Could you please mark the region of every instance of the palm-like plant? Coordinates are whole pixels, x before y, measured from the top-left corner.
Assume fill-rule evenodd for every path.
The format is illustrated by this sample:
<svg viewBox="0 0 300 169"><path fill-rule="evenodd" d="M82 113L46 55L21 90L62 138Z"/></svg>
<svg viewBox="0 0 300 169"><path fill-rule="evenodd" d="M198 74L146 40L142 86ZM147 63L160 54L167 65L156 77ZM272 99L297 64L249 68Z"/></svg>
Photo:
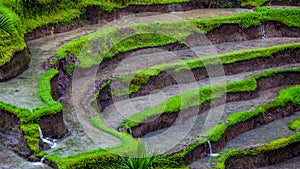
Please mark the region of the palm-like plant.
<svg viewBox="0 0 300 169"><path fill-rule="evenodd" d="M137 149L135 153L130 157L120 157L120 161L122 168L131 169L149 169L156 158L157 157L152 154L149 154L146 147L140 139L138 139L137 145Z"/></svg>
<svg viewBox="0 0 300 169"><path fill-rule="evenodd" d="M0 30L4 30L2 31L6 32L11 35L13 34L15 30L14 26L14 22L12 20L5 16L1 14L0 15Z"/></svg>

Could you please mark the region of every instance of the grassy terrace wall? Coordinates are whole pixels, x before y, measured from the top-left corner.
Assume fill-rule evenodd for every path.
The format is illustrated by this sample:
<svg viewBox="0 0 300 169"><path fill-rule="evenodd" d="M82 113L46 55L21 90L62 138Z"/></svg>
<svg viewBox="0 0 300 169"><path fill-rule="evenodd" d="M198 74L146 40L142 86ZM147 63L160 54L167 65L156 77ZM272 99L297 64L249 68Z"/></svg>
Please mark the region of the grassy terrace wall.
<svg viewBox="0 0 300 169"><path fill-rule="evenodd" d="M58 101L53 100L51 92L52 92L51 88L57 87L57 79L58 71L53 69L46 72L40 77L39 86L39 95L43 102L44 102L44 106L36 108L31 111L28 109L21 108L10 104L5 103L1 101L0 104L1 115L5 121L1 121L1 131L3 135L0 139L5 139L10 138L13 140L17 140L17 142L7 140L0 143L9 148L13 150L19 154L27 158L33 153L37 154L40 150L39 147L44 145L40 142L39 130L39 126L46 137L62 137L67 131L66 127L63 121L62 114L62 106ZM51 86L51 79L53 84Z"/></svg>
<svg viewBox="0 0 300 169"><path fill-rule="evenodd" d="M179 115L184 120L194 115L202 113L207 110L212 106L218 105L217 102L211 105L211 101L221 98L225 96L226 103L227 102L234 101L247 100L257 96L257 92L267 89L280 86L288 86L298 84L300 83L300 79L296 76L299 76L299 70L288 72L273 71L266 73L268 75L259 75L259 76L237 82L228 83L226 86L222 85L202 88L195 90L179 95L175 96L160 104L154 107L141 112L132 116L121 123L120 127L127 130L130 128L134 137L139 137L151 131L152 131L171 126ZM201 96L200 99L197 97ZM222 102L218 103L221 104ZM191 110L196 109L193 111Z"/></svg>
<svg viewBox="0 0 300 169"><path fill-rule="evenodd" d="M229 53L208 57L198 58L172 64L164 64L156 66L137 72L134 77L130 76L122 76L111 79L103 85L100 92L98 90L97 101L101 110L113 103L113 99L116 100L126 97L132 97L144 95L151 92L153 90L162 88L169 85L173 85L179 83L185 83L197 81L206 78L219 75L209 75L205 68L211 65L215 65L219 66L222 65L225 75L231 75L250 71L259 70L290 64L300 63L299 55L300 43L290 44L242 51ZM116 82L120 82L126 84L124 85L130 87L127 89L113 89L113 94L111 87ZM185 78L186 72L192 72L194 78ZM180 79L180 82L176 81L173 77ZM241 65L244 65L248 68L246 69Z"/></svg>
<svg viewBox="0 0 300 169"><path fill-rule="evenodd" d="M214 148L214 152L218 152L222 150L228 141L242 133L271 122L281 118L289 116L300 110L299 102L299 86L295 86L282 90L276 100L272 102L265 105L260 106L255 110L248 112L239 112L231 115L226 118L225 122L219 124L205 133L201 134L198 138L180 147L169 153L174 158L176 157L180 159L183 157L185 164L189 164L196 160L208 156L207 147L208 149L207 141L210 140ZM259 155L264 152L270 150L275 150L278 148L300 141L298 136L296 137L292 136L293 140L286 139L282 139L275 144L276 146L270 149L274 144L268 145L266 150L264 147L256 149L259 151L248 151L248 155ZM225 155L221 155L221 157L226 159L231 156L235 156L235 155L239 158L247 154L234 152L233 154ZM293 155L297 156L298 150L294 149ZM282 160L287 159L284 156ZM268 165L275 163L266 163ZM262 156L265 157L271 157L269 156Z"/></svg>
<svg viewBox="0 0 300 169"><path fill-rule="evenodd" d="M278 163L283 162L291 158L296 157L300 155L299 149L300 145L299 132L289 137L280 139L272 141L268 144L249 149L243 150L237 150L233 149L223 152L218 159L214 160L217 164L213 168L217 169L228 168L239 168L248 169L260 167L264 167L269 165L273 165Z"/></svg>
<svg viewBox="0 0 300 169"><path fill-rule="evenodd" d="M59 58L63 58L70 54L78 58L80 62L79 66L85 68L100 64L102 60L106 60L116 56L120 53L128 52L132 50L150 47L156 47L169 45L175 43L183 44L189 46L187 42L190 35L196 32L200 34L207 34L208 39L215 43L232 41L256 39L260 37L259 32L259 26L263 22L271 22L282 23L283 30L285 30L284 25L292 31L288 32L279 30L280 33L269 37L292 36L299 36L299 21L300 9L263 9L259 8L257 12L247 12L230 16L184 21L160 22L149 24L141 24L129 25L119 28L111 28L99 31L76 39L62 46L56 53ZM227 38L218 42L219 38L214 36L220 34L219 30L223 28L229 30L228 26L235 29L239 28L239 30L246 31L247 27L257 34L247 37L245 37L246 32L241 35L242 39L235 39L239 36L230 37L230 32L226 37L226 32L222 34ZM93 51L92 53L88 53L89 49ZM96 48L88 47L89 46L96 46Z"/></svg>
<svg viewBox="0 0 300 169"><path fill-rule="evenodd" d="M248 121L252 121L253 117L260 115L258 119L262 120L260 124L268 123L276 119L268 120L265 119L270 119L269 113L267 117L260 116L266 112L274 112L275 109L277 113L278 112L284 112L283 114L275 116L277 118L281 118L289 115L293 113L293 112L289 110L299 110L290 107L294 105L298 105L293 101L298 97L299 93L299 87L293 87L291 88L282 90L279 95L275 101L266 105L261 106L255 110L248 112L240 112L232 115L226 119L226 124L220 124L213 129L207 132L203 135L208 135L209 138L199 136L199 138L193 141L183 148L171 152L168 156L159 157L165 159L154 164L161 167L172 166L173 167L170 161L177 161L176 168L184 164L187 164L199 158L198 156L192 153L203 155L201 157L207 156L207 141L208 139L212 141L214 147L218 145L214 144L224 135L223 133L230 127L248 120ZM118 165L118 158L114 155L104 150L98 150L93 152L83 153L65 158L61 158L56 156L47 156L48 161L52 165L59 168L67 168L86 167L88 166L93 167L97 166L106 167L109 162L111 166ZM289 72L294 72L298 74L300 70L290 70L274 71L266 72L255 77L258 78L264 78L271 77L276 74L281 75L281 78L284 78L283 74ZM130 144L122 144L124 145L114 149L116 152L132 150L132 148L128 148L127 145L131 145L136 142L129 141ZM105 128L100 118L97 115L92 118L93 120L101 129ZM233 88L238 88L244 85L240 82L236 82ZM194 152L197 147L200 147L204 150L201 152ZM251 78L246 84L256 84L250 82ZM96 98L93 96L90 103ZM240 131L242 132L237 132L237 136L239 134L245 131ZM273 81L279 80L279 84L282 80L277 79ZM102 85L100 88L104 87L106 85ZM279 106L283 108L275 108ZM297 76L292 76L293 77L297 78ZM235 128L241 128L240 126ZM112 131L106 130L104 130L110 132ZM224 145L224 142L221 144ZM247 90L246 88L243 89ZM234 134L230 135L233 136Z"/></svg>

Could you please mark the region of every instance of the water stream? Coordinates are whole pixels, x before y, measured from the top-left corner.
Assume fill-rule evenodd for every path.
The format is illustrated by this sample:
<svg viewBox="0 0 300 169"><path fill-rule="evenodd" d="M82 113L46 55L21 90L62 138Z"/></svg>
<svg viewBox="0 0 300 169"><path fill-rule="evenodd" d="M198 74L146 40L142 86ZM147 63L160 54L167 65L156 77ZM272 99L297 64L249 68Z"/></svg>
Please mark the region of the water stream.
<svg viewBox="0 0 300 169"><path fill-rule="evenodd" d="M265 30L265 26L264 22L262 22L260 27L261 33L261 39L266 39L267 37L266 31Z"/></svg>
<svg viewBox="0 0 300 169"><path fill-rule="evenodd" d="M45 143L48 144L51 148L55 148L57 145L56 140L54 139L52 139L48 137L44 137L42 131L40 127L39 128L40 139Z"/></svg>

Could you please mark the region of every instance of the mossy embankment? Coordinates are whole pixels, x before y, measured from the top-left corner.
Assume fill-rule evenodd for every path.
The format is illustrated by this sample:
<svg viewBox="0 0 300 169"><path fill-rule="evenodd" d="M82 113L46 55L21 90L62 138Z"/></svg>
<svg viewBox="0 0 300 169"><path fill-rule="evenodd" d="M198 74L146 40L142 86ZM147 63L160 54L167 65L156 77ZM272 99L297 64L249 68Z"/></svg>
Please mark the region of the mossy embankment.
<svg viewBox="0 0 300 169"><path fill-rule="evenodd" d="M257 116L262 120L259 124L263 124L271 122L269 114L264 112L277 112L290 112L275 116L273 120L287 116L293 113L295 109L290 107L299 105L294 101L298 99L299 86L282 90L274 102L263 105L250 112L239 112L226 118L224 124L218 124L215 128L208 131L202 135L197 139L187 146L179 151L175 151L166 156L160 156L155 165L159 167L179 167L189 163L199 158L196 154L202 155L203 157L207 155L207 140L211 140L215 147L219 147L214 144L225 134L231 133L233 132L225 132L233 126L240 129L242 128L234 126L244 122L250 121ZM103 166L119 166L119 156L120 152L126 153L130 153L131 149L133 151L135 150L127 146L134 145L135 141L131 140L126 133L119 133L120 137L124 137L125 141L119 146L107 149L102 149L70 156L62 158L55 155L46 155L46 162L51 166L55 168L73 168ZM271 77L289 72L299 72L299 68L295 70L287 70L269 71L256 76L256 78L266 78ZM91 117L95 125L102 129L107 127L103 125L103 124L98 115ZM242 82L237 82L232 84L232 88L239 90L242 84ZM249 81L255 77L243 82L246 91L248 90L248 85L253 83ZM196 151L198 152L193 153L197 147L203 147L203 152ZM249 88L253 87L254 91L255 82ZM263 113L268 114L268 116L264 117ZM237 132L237 135L246 131ZM112 132L112 130L107 128L108 132ZM268 84L266 80L264 84ZM91 101L95 100L95 96ZM225 145L223 141L221 145ZM174 159L176 164L173 163Z"/></svg>
<svg viewBox="0 0 300 169"><path fill-rule="evenodd" d="M193 108L197 110L196 113L202 113L209 109L210 103L214 100L222 99L228 102L232 101L247 100L257 96L257 91L263 90L274 87L283 86L288 86L298 84L298 78L292 76L297 76L297 69L295 74L291 73L284 74L284 71L271 71L264 74L253 77L247 80L237 82L233 82L223 85L202 88L191 91L171 98L160 104L144 111L138 114L136 114L125 120L120 124L120 128L125 128L126 130L131 129L133 137L140 137L149 132L152 131L171 126L179 115L183 120L197 114L189 113ZM284 82L280 82L283 77L280 72L286 76L286 80ZM197 98L200 96L200 99Z"/></svg>
<svg viewBox="0 0 300 169"><path fill-rule="evenodd" d="M64 1L53 0L47 1L28 1L2 0L0 2L0 14L8 19L11 24L11 29L10 34L0 29L0 37L1 41L0 46L1 55L0 60L0 66L3 70L1 73L0 80L3 81L12 78L21 73L26 69L30 58L27 54L20 58L21 57L16 56L18 53L27 52L24 36L31 37L26 39L36 38L55 33L63 32L80 27L85 25L85 20L87 23L89 18L87 17L89 12L93 12L93 10L88 8L91 5L102 9L97 12L88 17L100 17L101 13L105 12L107 16L116 9L126 8L131 5L138 5L145 6L153 4L159 4L180 3L188 1L186 0L176 0L154 1L124 1L123 3L107 1L100 1L88 0L72 1L68 0ZM19 64L13 63L16 59ZM110 18L114 18L112 14ZM23 61L22 58L26 58ZM14 69L10 67L15 67Z"/></svg>
<svg viewBox="0 0 300 169"><path fill-rule="evenodd" d="M292 158L300 155L299 148L300 144L300 140L299 133L296 133L288 137L274 140L267 144L260 145L254 146L250 148L234 149L228 149L223 152L221 152L219 156L215 157L212 161L214 164L213 168L217 169L226 168L251 168L264 167L275 164L280 163ZM299 123L294 120L290 123ZM299 128L299 124L298 126L295 128Z"/></svg>
<svg viewBox="0 0 300 169"><path fill-rule="evenodd" d="M53 89L57 87L57 80L58 70L51 69L43 74L40 78L39 85L39 96L44 103L44 105L40 107L36 107L31 111L25 108L22 108L0 101L1 116L7 114L8 118L2 123L3 131L1 131L3 135L2 139L12 138L14 140L18 140L18 144L13 145L14 141L7 141L0 143L7 147L12 149L19 154L27 158L31 156L32 154L37 155L40 151L40 147L43 147L43 144L40 139L39 126L44 135L48 137L57 138L63 137L66 133L67 129L63 121L62 112L62 106L59 102L54 100L55 94L56 89ZM11 127L15 131L19 131L19 137L17 132L13 134L17 137L11 137ZM26 141L23 141L25 137Z"/></svg>
<svg viewBox="0 0 300 169"><path fill-rule="evenodd" d="M263 48L232 52L219 55L193 59L171 64L162 64L139 71L133 76L120 76L109 80L105 83L103 83L101 89L98 90L97 94L97 102L101 110L110 105L113 104L113 100L119 100L128 97L133 97L145 95L156 89L160 89L169 85L174 85L180 83L186 83L193 82L210 77L236 74L240 73L266 69L286 65L299 63L299 43L294 44L289 44ZM212 66L220 67L225 71L222 75L207 71L207 68ZM120 89L112 88L113 85L120 82L129 88ZM192 74L192 77L188 76L186 74Z"/></svg>
<svg viewBox="0 0 300 169"><path fill-rule="evenodd" d="M189 142L184 145L179 146L179 148L169 152L169 155L184 159L185 164L189 164L208 155L208 148L207 141L210 140L214 148L214 152L218 152L222 151L227 142L240 134L276 120L282 118L289 116L300 110L298 92L299 94L299 87L298 85L282 90L274 101L259 107L255 110L247 112L238 112L231 115L226 118L225 121L219 124L205 133L200 134L198 138ZM272 163L267 162L271 154L273 150L278 151L275 149L282 148L281 153L287 145L300 141L298 136L292 136L288 139L284 138L273 142L268 145L260 147L256 150L251 150L243 152L233 151L233 154L221 153L221 159L223 160L236 155L237 158L233 157L234 161L238 163L238 158L243 158L246 154L245 159L251 162L258 161L256 160L251 160L247 155L256 155L260 157L264 158L261 162L266 162L265 165L269 165L286 160L292 156L279 155L277 157L282 159ZM297 156L298 150L294 149L294 150L287 149L293 156ZM248 165L254 167L250 162ZM273 143L277 143L275 147ZM268 151L272 151L269 155Z"/></svg>
<svg viewBox="0 0 300 169"><path fill-rule="evenodd" d="M238 40L248 40L260 38L259 27L263 22L272 22L276 21L285 25L291 29L299 30L300 26L298 21L300 13L300 9L268 9L260 8L255 12L247 12L230 16L202 19L198 19L186 21L156 22L149 24L141 24L129 25L118 28L110 28L98 31L89 35L78 38L64 45L58 49L56 54L59 58L63 58L70 54L78 58L80 63L78 67L87 68L99 64L104 61L116 56L121 53L125 53L137 49L164 46L176 43L185 45L190 47L194 44L189 44L188 37L197 33L208 36L207 40L217 43L232 41L238 41L237 37L233 37L220 41L214 40L214 31L218 31L215 34L220 34L217 29L227 25L237 25L242 31L254 26L256 28L250 32L248 30L248 34L257 33L248 37L244 37L243 34L247 34L245 31L241 36L243 39ZM290 35L281 33L281 35L274 35L269 37L292 36L300 36L296 34ZM224 37L232 35L227 32L223 32Z"/></svg>

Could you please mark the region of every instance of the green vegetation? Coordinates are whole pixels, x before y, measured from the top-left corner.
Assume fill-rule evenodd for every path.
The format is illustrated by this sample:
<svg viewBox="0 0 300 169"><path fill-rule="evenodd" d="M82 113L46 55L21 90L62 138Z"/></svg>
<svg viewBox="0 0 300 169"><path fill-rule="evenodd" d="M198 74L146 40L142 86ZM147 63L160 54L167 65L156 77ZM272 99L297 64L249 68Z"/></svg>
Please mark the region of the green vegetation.
<svg viewBox="0 0 300 169"><path fill-rule="evenodd" d="M225 169L226 167L225 165L227 160L230 158L236 158L248 156L255 156L259 155L263 153L267 153L276 150L274 151L285 148L287 146L297 142L300 142L300 133L298 133L286 138L281 138L277 140L275 140L267 144L257 147L249 149L244 150L230 149L226 150L223 152L217 157L213 159L213 163L214 161L216 164L214 168L215 169Z"/></svg>
<svg viewBox="0 0 300 169"><path fill-rule="evenodd" d="M272 0L242 0L242 4L240 5L245 6L253 6L254 7L261 6L267 2Z"/></svg>
<svg viewBox="0 0 300 169"><path fill-rule="evenodd" d="M23 37L24 33L24 32L20 25L20 18L14 13L10 10L6 8L0 3L0 55L0 67L4 65L6 63L10 61L14 53L18 51L22 51L25 47L26 45Z"/></svg>
<svg viewBox="0 0 300 169"><path fill-rule="evenodd" d="M14 27L14 23L7 17L0 14L0 30L1 30L11 35L15 31Z"/></svg>
<svg viewBox="0 0 300 169"><path fill-rule="evenodd" d="M39 125L37 124L23 124L25 125L21 125L21 128L24 133L25 138L29 147L31 151L33 151L35 155L40 152L39 147L40 136L39 133Z"/></svg>
<svg viewBox="0 0 300 169"><path fill-rule="evenodd" d="M138 139L137 144L136 152L128 157L126 157L120 156L120 163L122 168L131 169L149 169L154 161L156 157L154 154L149 153L146 147L143 143L141 139Z"/></svg>
<svg viewBox="0 0 300 169"><path fill-rule="evenodd" d="M289 123L289 129L294 130L292 131L300 130L300 118L296 118L298 119L295 119Z"/></svg>
<svg viewBox="0 0 300 169"><path fill-rule="evenodd" d="M290 70L276 70L268 71L259 75L249 78L249 79L236 82L230 82L230 83L213 86L210 86L197 89L175 96L156 106L152 107L130 117L122 122L121 121L120 127L124 127L126 129L132 128L136 126L150 117L160 115L164 113L173 113L178 111L183 110L200 105L207 101L218 98L222 97L226 93L244 92L249 91L254 91L257 87L257 79L272 76L280 73L289 72L299 72L300 69L294 69ZM244 118L249 118L246 116L243 118L239 116L234 122L237 120L244 120ZM219 138L215 138L211 136L212 141L220 139ZM231 122L230 118L235 116L231 116L227 118L229 122ZM212 130L219 130L218 126L217 128ZM238 117L238 113L234 115ZM250 116L253 114L249 114Z"/></svg>

